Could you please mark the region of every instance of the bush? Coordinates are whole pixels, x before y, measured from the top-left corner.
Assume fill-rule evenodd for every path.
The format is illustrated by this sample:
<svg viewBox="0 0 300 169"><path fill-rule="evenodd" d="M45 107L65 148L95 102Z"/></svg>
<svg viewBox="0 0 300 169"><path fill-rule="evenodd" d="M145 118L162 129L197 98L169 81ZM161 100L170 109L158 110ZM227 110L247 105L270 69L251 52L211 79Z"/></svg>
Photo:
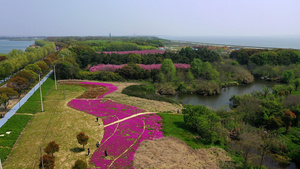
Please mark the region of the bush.
<svg viewBox="0 0 300 169"><path fill-rule="evenodd" d="M81 160L77 160L75 163L75 165L71 168L76 169L87 169L87 163Z"/></svg>

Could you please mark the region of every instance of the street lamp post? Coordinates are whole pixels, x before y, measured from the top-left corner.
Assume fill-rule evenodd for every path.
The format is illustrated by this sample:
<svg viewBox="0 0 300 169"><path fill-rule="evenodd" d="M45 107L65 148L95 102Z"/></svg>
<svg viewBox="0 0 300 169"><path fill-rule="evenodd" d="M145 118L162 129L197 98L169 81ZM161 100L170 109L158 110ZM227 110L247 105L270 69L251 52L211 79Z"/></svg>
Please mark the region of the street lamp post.
<svg viewBox="0 0 300 169"><path fill-rule="evenodd" d="M39 74L39 81L40 93L41 101L41 105L42 113L44 111L43 106L42 93L40 79L40 75L42 74Z"/></svg>
<svg viewBox="0 0 300 169"><path fill-rule="evenodd" d="M57 65L53 65L54 67L54 74L55 86L56 91L57 90L57 86L56 79L55 66Z"/></svg>

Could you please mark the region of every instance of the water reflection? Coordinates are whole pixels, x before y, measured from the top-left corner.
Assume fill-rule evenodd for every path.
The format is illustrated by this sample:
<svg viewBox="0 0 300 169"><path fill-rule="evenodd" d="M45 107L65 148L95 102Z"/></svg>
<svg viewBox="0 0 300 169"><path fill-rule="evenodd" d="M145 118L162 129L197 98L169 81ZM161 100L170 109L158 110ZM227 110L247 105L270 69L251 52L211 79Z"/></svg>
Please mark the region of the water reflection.
<svg viewBox="0 0 300 169"><path fill-rule="evenodd" d="M222 89L222 93L218 95L210 96L206 96L191 94L178 94L174 96L172 96L173 99L179 101L184 105L188 104L197 105L205 105L208 107L213 108L211 109L225 108L229 111L229 100L232 95L240 95L250 93L256 91L262 91L265 85L269 88L272 88L275 84L279 84L275 82L271 82L260 80L256 80L255 82L249 85L237 86L230 87Z"/></svg>

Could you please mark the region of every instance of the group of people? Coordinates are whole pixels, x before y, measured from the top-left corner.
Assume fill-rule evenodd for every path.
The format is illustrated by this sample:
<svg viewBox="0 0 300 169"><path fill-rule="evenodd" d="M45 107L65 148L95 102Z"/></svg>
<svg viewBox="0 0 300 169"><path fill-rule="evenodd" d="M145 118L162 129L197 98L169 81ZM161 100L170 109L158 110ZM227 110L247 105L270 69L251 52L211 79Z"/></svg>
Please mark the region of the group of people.
<svg viewBox="0 0 300 169"><path fill-rule="evenodd" d="M100 143L98 141L96 144L97 149L98 148L100 147ZM97 115L96 119L96 123L97 121L99 126L100 126L100 123L98 122L99 118ZM107 151L106 150L104 151L105 157L107 157ZM88 157L90 153L90 148L88 148Z"/></svg>

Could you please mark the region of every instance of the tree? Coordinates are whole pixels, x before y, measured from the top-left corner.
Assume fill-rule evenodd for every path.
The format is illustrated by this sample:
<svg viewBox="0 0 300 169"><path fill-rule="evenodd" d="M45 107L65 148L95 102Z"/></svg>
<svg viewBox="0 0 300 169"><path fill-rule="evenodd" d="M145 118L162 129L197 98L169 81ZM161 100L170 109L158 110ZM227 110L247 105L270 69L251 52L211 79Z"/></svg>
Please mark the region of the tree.
<svg viewBox="0 0 300 169"><path fill-rule="evenodd" d="M294 80L295 89L297 92L299 85L300 87L300 78L298 78Z"/></svg>
<svg viewBox="0 0 300 169"><path fill-rule="evenodd" d="M259 138L260 136L259 144L261 149L261 153L260 168L262 167L262 163L265 155L268 150L269 150L272 143L275 139L275 135L276 136L274 132L268 131L263 128L260 128L259 131Z"/></svg>
<svg viewBox="0 0 300 169"><path fill-rule="evenodd" d="M85 146L88 142L89 137L83 132L79 132L81 133L77 134L77 137L76 135L79 144L83 145L83 150L84 148L84 144Z"/></svg>
<svg viewBox="0 0 300 169"><path fill-rule="evenodd" d="M77 160L75 163L75 165L71 168L76 169L87 169L87 163L81 160Z"/></svg>
<svg viewBox="0 0 300 169"><path fill-rule="evenodd" d="M264 86L263 91L265 99L269 94L270 91L268 87Z"/></svg>
<svg viewBox="0 0 300 169"><path fill-rule="evenodd" d="M18 77L18 76L12 78L8 81L7 86L13 89L18 92L19 96L18 96L19 98L23 90L27 88L29 83L28 84L28 80L22 77Z"/></svg>
<svg viewBox="0 0 300 169"><path fill-rule="evenodd" d="M201 105L196 105L198 106L190 105L185 105L183 109L182 108L182 112L184 115L184 120L187 125L188 125L195 131L200 135L204 142L209 143L222 144L223 141L224 143L224 138L222 138L222 133L224 132L221 127L221 122L220 124L221 118L212 110L205 107L207 106Z"/></svg>
<svg viewBox="0 0 300 169"><path fill-rule="evenodd" d="M47 154L48 155L43 155L43 161L44 169L53 169L55 165L55 160L54 156ZM42 165L42 158L40 158L40 162L39 167L42 168L43 168Z"/></svg>
<svg viewBox="0 0 300 169"><path fill-rule="evenodd" d="M286 70L288 71L284 71L282 81L285 83L289 83L293 80L294 76L294 72L291 70Z"/></svg>
<svg viewBox="0 0 300 169"><path fill-rule="evenodd" d="M48 143L48 145L44 148L44 152L48 154L51 154L53 157L53 153L55 152L58 152L59 150L59 145L54 142L56 141L52 141Z"/></svg>
<svg viewBox="0 0 300 169"><path fill-rule="evenodd" d="M128 63L135 63L136 64L141 63L142 58L141 55L134 53L133 53L129 55L127 59L128 59Z"/></svg>
<svg viewBox="0 0 300 169"><path fill-rule="evenodd" d="M4 104L5 110L7 110L7 107L9 103L9 101L11 98L12 97L17 95L18 93L14 90L11 88L7 87L3 87L1 88L0 89L0 106L3 102Z"/></svg>
<svg viewBox="0 0 300 169"><path fill-rule="evenodd" d="M27 79L30 84L34 82L36 79L36 73L31 70L25 70L27 69L20 71L15 75L21 77L22 77L26 79Z"/></svg>
<svg viewBox="0 0 300 169"><path fill-rule="evenodd" d="M194 59L191 63L191 70L195 78L199 78L201 74L202 70L202 66L203 64L201 60L199 59Z"/></svg>
<svg viewBox="0 0 300 169"><path fill-rule="evenodd" d="M176 69L171 59L164 59L164 61L162 63L161 67L161 71L164 75L167 82L174 82L176 79Z"/></svg>
<svg viewBox="0 0 300 169"><path fill-rule="evenodd" d="M36 64L30 64L26 66L25 69L30 70L31 70L37 74L41 73L41 68Z"/></svg>
<svg viewBox="0 0 300 169"><path fill-rule="evenodd" d="M283 116L282 118L286 127L286 132L284 133L287 133L289 128L290 128L291 125L293 120L296 119L296 115L292 112L289 110L287 110L283 115Z"/></svg>

